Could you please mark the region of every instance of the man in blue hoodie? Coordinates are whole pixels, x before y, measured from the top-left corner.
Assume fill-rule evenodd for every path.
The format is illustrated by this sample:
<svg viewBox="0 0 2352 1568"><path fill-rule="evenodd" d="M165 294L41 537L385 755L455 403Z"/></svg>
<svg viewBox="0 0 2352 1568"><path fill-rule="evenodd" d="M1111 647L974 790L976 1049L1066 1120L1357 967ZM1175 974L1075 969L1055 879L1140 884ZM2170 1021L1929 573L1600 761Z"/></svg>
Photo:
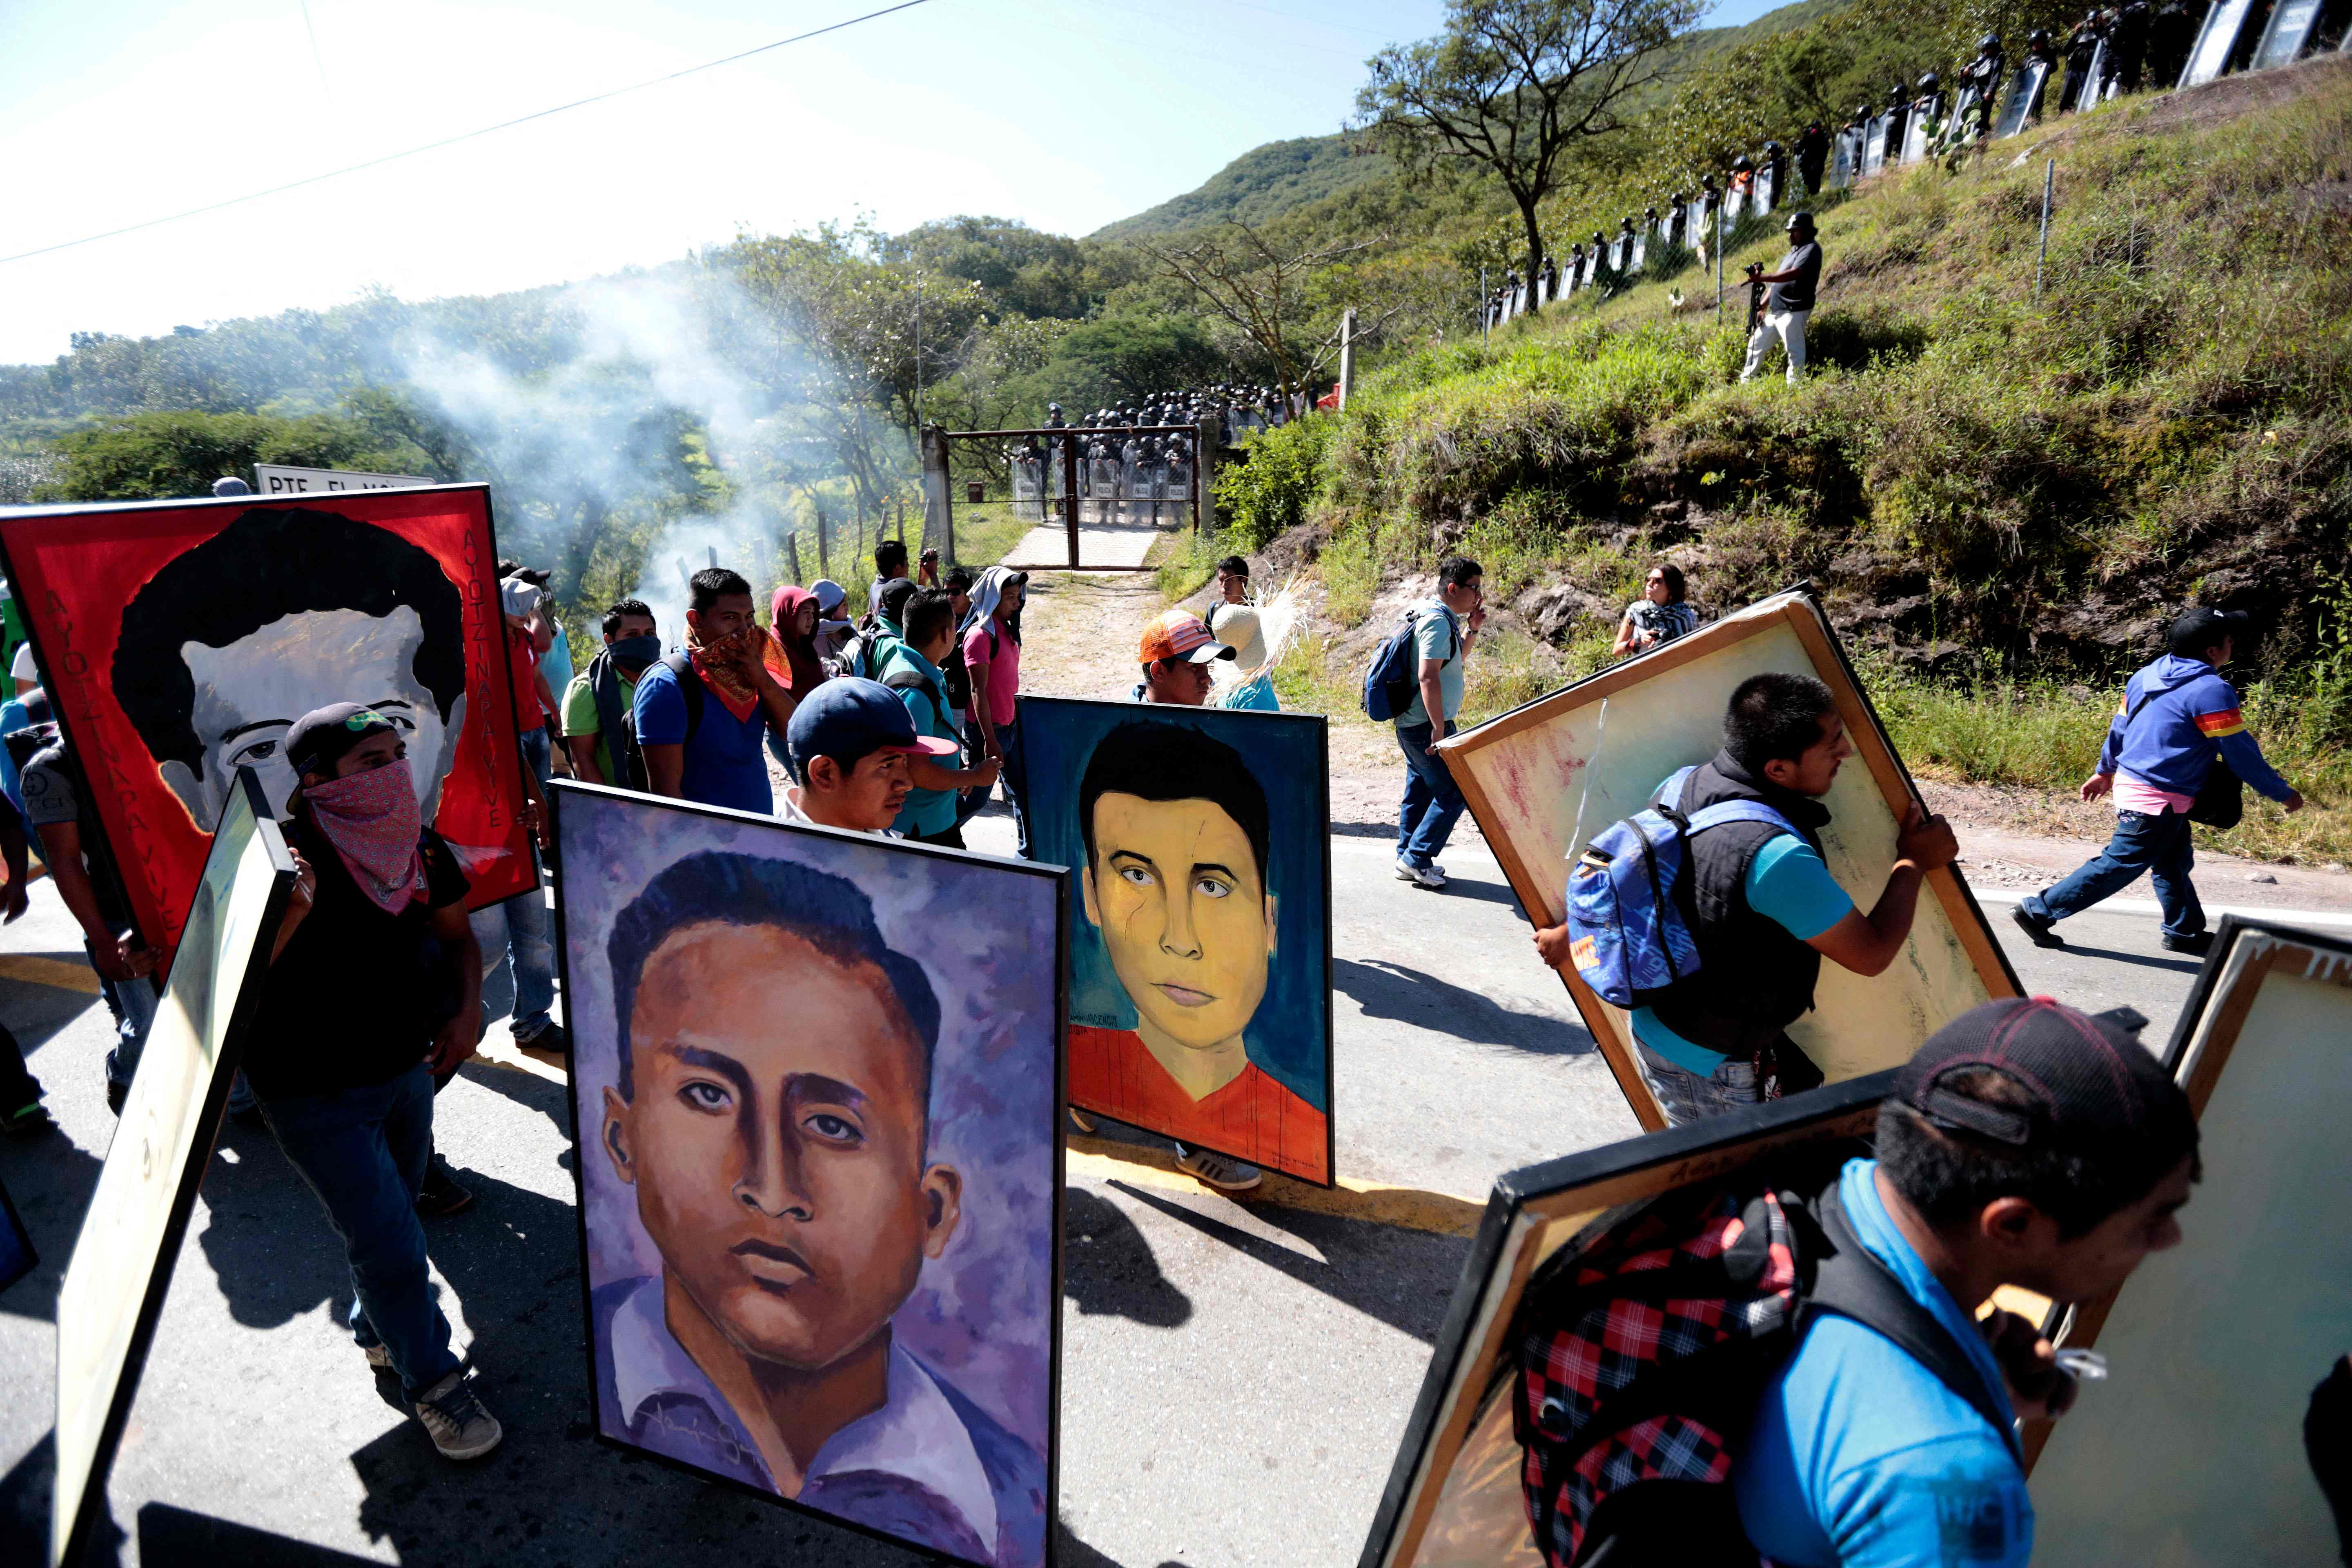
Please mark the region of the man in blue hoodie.
<svg viewBox="0 0 2352 1568"><path fill-rule="evenodd" d="M2085 802L2112 794L2118 818L2106 849L2046 891L2020 900L2012 918L2039 948L2064 946L2051 926L2118 892L2146 872L2150 876L2163 912L2162 944L2168 951L2202 955L2212 942L2190 875L2194 850L2188 812L2216 761L2225 763L2247 784L2294 813L2305 799L2270 767L2242 721L2239 695L2219 671L2234 658L2236 637L2246 630L2246 616L2198 607L2179 617L2168 633L2169 653L2134 674L2110 727L2095 773L2079 787Z"/></svg>

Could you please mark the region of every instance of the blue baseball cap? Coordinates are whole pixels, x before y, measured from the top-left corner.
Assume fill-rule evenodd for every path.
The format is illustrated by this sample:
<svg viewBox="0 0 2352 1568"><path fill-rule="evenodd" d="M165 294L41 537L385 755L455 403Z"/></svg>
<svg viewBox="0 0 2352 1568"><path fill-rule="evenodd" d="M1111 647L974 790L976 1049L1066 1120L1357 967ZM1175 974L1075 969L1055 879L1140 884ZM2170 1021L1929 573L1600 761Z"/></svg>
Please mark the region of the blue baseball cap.
<svg viewBox="0 0 2352 1568"><path fill-rule="evenodd" d="M819 684L796 708L788 726L787 750L793 778L805 784L809 759L830 755L845 766L852 766L873 752L887 751L940 758L958 757L961 749L954 740L919 736L909 710L887 687L870 679L841 676Z"/></svg>

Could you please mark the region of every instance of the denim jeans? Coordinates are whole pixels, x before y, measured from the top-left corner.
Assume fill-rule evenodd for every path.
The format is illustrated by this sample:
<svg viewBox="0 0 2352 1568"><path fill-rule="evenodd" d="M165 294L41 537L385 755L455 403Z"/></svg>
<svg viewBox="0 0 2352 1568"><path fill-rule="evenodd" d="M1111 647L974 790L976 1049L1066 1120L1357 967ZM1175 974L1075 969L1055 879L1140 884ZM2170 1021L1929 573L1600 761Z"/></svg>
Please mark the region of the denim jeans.
<svg viewBox="0 0 2352 1568"><path fill-rule="evenodd" d="M1441 854L1467 803L1444 763L1430 754L1433 725L1397 726L1396 734L1409 768L1400 816L1397 844L1398 857L1417 868L1426 868Z"/></svg>
<svg viewBox="0 0 2352 1568"><path fill-rule="evenodd" d="M2163 912L2163 934L2179 937L2193 935L2206 929L2205 916L2190 877L2193 861L2192 826L2186 816L2170 811L2157 815L2119 810L2111 840L2101 853L2045 891L2021 899L2020 907L2031 914L2051 921L2063 921L2120 891L2145 872L2149 876Z"/></svg>
<svg viewBox="0 0 2352 1568"><path fill-rule="evenodd" d="M546 730L542 728L520 733L518 740L519 749L536 779L543 788L552 778L552 758L551 739Z"/></svg>
<svg viewBox="0 0 2352 1568"><path fill-rule="evenodd" d="M1663 1108L1669 1126L1676 1126L1761 1103L1762 1094L1753 1062L1727 1058L1711 1075L1702 1076L1670 1060L1636 1039L1635 1051L1644 1079Z"/></svg>
<svg viewBox="0 0 2352 1568"><path fill-rule="evenodd" d="M548 1027L555 993L555 963L551 918L543 889L538 888L474 912L469 919L481 952L483 963L481 1027L486 1035L488 1024L511 1011L515 1016L510 1030L517 1043L527 1043Z"/></svg>
<svg viewBox="0 0 2352 1568"><path fill-rule="evenodd" d="M385 1083L331 1094L264 1100L261 1113L286 1155L325 1207L331 1226L346 1246L355 1298L347 1318L355 1341L362 1349L384 1345L410 1401L458 1367L448 1321L436 1305L428 1276L425 1237L415 1205L430 1153L434 1100L430 1071L421 1063Z"/></svg>
<svg viewBox="0 0 2352 1568"><path fill-rule="evenodd" d="M1017 841L1016 855L1026 859L1031 854L1029 829L1025 808L1025 779L1015 726L1007 724L993 726L996 741L1003 760L1000 781L1015 816ZM978 721L966 721L964 742L968 753L976 758L985 753Z"/></svg>
<svg viewBox="0 0 2352 1568"><path fill-rule="evenodd" d="M117 1042L106 1057L105 1068L108 1083L127 1088L135 1072L146 1037L155 1016L158 999L157 983L142 977L118 983L100 976L100 988L116 1026ZM94 969L97 963L94 945L84 941Z"/></svg>

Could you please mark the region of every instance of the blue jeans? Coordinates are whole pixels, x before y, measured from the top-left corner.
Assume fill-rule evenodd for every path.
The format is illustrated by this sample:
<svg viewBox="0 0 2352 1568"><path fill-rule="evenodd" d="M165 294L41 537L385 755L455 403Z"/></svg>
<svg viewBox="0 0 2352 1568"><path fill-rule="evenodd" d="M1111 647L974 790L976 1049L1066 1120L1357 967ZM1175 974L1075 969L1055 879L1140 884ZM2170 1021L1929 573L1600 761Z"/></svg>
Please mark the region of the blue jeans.
<svg viewBox="0 0 2352 1568"><path fill-rule="evenodd" d="M2066 919L2122 890L2145 872L2149 876L2163 912L2163 933L2176 938L2193 935L2206 929L2205 916L2189 875L2193 866L2193 828L2186 816L2170 811L2155 815L2126 810L2117 812L2116 827L2105 849L2050 889L2020 900L2020 907L2031 914L2052 922Z"/></svg>
<svg viewBox="0 0 2352 1568"><path fill-rule="evenodd" d="M1676 1126L1761 1103L1762 1095L1753 1062L1727 1058L1706 1078L1670 1060L1637 1039L1634 1049L1644 1079L1663 1108L1669 1126Z"/></svg>
<svg viewBox="0 0 2352 1568"><path fill-rule="evenodd" d="M1400 816L1397 844L1398 857L1417 868L1425 868L1441 854L1467 803L1444 763L1430 754L1433 725L1397 726L1395 732L1409 769Z"/></svg>
<svg viewBox="0 0 2352 1568"><path fill-rule="evenodd" d="M539 784L544 788L552 778L552 758L551 739L546 730L542 728L520 733L518 739L519 750Z"/></svg>
<svg viewBox="0 0 2352 1568"><path fill-rule="evenodd" d="M425 1237L415 1205L430 1154L434 1098L431 1072L421 1063L384 1083L331 1094L264 1100L261 1113L289 1160L325 1206L331 1226L346 1246L355 1298L347 1318L355 1341L362 1349L384 1345L410 1401L459 1367L449 1324L436 1302L428 1277Z"/></svg>
<svg viewBox="0 0 2352 1568"><path fill-rule="evenodd" d="M1000 781L1016 819L1017 856L1026 859L1031 854L1029 829L1025 809L1025 773L1019 748L1019 740L1014 725L1003 724L993 726L995 738L1003 760ZM976 759L984 753L983 741L977 721L966 721L964 741L968 753Z"/></svg>
<svg viewBox="0 0 2352 1568"><path fill-rule="evenodd" d="M555 962L551 915L542 889L538 888L474 912L469 919L483 956L481 1028L512 1010L514 1016L511 1032L517 1043L527 1043L549 1027L555 994Z"/></svg>

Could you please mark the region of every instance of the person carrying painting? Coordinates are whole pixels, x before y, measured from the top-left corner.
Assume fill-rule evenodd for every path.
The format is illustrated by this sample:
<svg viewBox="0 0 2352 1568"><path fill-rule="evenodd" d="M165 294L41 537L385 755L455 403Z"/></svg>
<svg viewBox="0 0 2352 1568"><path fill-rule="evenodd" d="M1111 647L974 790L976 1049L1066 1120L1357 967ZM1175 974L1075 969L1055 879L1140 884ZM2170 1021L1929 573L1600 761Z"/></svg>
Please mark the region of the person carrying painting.
<svg viewBox="0 0 2352 1568"><path fill-rule="evenodd" d="M479 1458L499 1446L503 1429L478 1399L436 1298L417 1204L431 1157L436 1079L473 1056L480 1027L481 953L465 910L468 881L452 848L423 822L401 728L376 711L346 701L304 714L285 734L286 757L299 777L286 833L299 875L272 948L243 1062L272 1135L324 1207L347 1252L355 1298L346 1321L370 1367L392 1371L440 1454L454 1460Z"/></svg>
<svg viewBox="0 0 2352 1568"><path fill-rule="evenodd" d="M1819 837L1831 816L1822 803L1853 749L1829 687L1812 676L1769 671L1743 680L1727 704L1721 750L1690 773L1674 805L1686 815L1732 800L1759 803L1777 815L1769 821L1734 820L1690 834L1684 877L1688 878L1700 971L1630 1016L1637 1059L1671 1126L1819 1086L1822 1075L1784 1031L1810 1009L1823 957L1862 976L1878 975L1892 964L1908 938L1925 874L1955 859L1958 843L1948 824L1915 805L1897 834L1895 863L1874 908L1865 916L1829 873ZM1573 969L1568 925L1537 931L1534 942L1545 963Z"/></svg>
<svg viewBox="0 0 2352 1568"><path fill-rule="evenodd" d="M2038 948L2060 948L2065 944L2050 928L2123 889L2145 872L2150 877L2163 912L2161 944L2168 951L2202 956L2213 942L2190 876L2194 858L2190 812L2221 767L2293 813L2304 807L2304 797L2271 768L2243 721L2239 695L2220 670L2231 662L2250 622L2245 615L2200 607L2180 616L2168 630L2167 654L2131 676L2093 773L2078 789L2084 802L2111 796L2117 822L2105 849L2053 886L2020 900L2011 917Z"/></svg>
<svg viewBox="0 0 2352 1568"><path fill-rule="evenodd" d="M952 739L931 739L919 732L908 709L888 688L863 677L833 678L795 710L787 735L787 765L795 784L786 788L779 815L786 821L892 837L913 787L912 763L943 763L958 754Z"/></svg>

